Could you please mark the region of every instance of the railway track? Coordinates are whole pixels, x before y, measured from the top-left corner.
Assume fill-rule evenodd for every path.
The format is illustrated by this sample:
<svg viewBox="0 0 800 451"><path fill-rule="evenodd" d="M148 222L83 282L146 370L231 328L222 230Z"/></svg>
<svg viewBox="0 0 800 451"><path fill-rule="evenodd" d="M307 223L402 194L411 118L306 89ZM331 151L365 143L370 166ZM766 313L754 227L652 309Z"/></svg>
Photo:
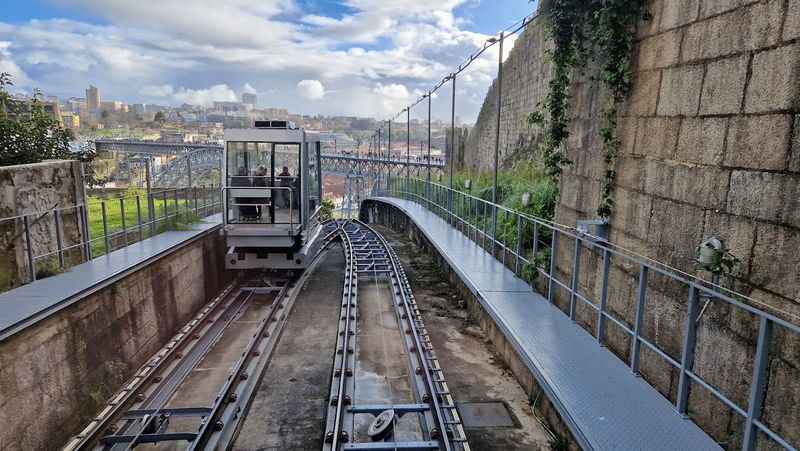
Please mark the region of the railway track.
<svg viewBox="0 0 800 451"><path fill-rule="evenodd" d="M233 438L249 399L276 343L288 311L303 280L292 281L282 277L259 277L235 281L207 305L158 352L151 358L93 420L65 446L64 450L128 450L145 443L156 444L162 448L212 449ZM221 381L218 389L205 390L210 398L196 403L197 381L205 377ZM231 365L221 365L213 371L200 367L206 362L225 357L237 352L238 356Z"/></svg>
<svg viewBox="0 0 800 451"><path fill-rule="evenodd" d="M412 292L408 280L396 254L386 240L371 227L358 221L337 222L346 257L346 265L334 369L331 380L331 392L323 450L470 450L462 424ZM391 303L407 359L413 403L361 404L357 390L359 310L359 280L370 279L389 281ZM409 415L417 418L418 427L404 430L401 439L393 434L400 418ZM366 434L356 435L357 419L358 415L370 415L372 419Z"/></svg>
<svg viewBox="0 0 800 451"><path fill-rule="evenodd" d="M335 240L341 241L345 256L343 295L337 328L337 337L322 450L469 450L459 416L399 259L383 237L367 225L357 221L337 221L327 223L322 248L327 250ZM128 450L143 444L152 444L158 449L229 449L234 443L293 304L317 264L318 259L302 274L294 279L281 275L249 274L232 283L207 305L146 363L87 426L65 446L65 450ZM375 303L383 303L384 312L391 312L394 343L389 347L397 353L390 358L403 369L402 381L394 383L407 388L408 396L402 402L390 397L377 403L364 394L369 384L360 378L369 352L359 353L360 333L368 328L358 312L375 310ZM360 282L371 290L363 309L359 305Z"/></svg>

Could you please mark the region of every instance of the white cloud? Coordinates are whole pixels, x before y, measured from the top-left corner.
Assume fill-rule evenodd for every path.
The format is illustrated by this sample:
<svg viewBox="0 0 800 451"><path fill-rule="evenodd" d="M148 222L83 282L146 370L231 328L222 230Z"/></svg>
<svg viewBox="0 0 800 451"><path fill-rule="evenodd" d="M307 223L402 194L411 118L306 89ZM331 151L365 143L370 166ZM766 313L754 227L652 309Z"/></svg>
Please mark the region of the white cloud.
<svg viewBox="0 0 800 451"><path fill-rule="evenodd" d="M303 80L297 83L297 89L298 93L302 98L313 101L320 100L325 97L326 93L324 85L319 80Z"/></svg>
<svg viewBox="0 0 800 451"><path fill-rule="evenodd" d="M381 107L381 112L385 115L394 113L401 109L411 101L411 95L406 86L399 84L392 84L386 85L379 83L373 88L372 93L377 94Z"/></svg>
<svg viewBox="0 0 800 451"><path fill-rule="evenodd" d="M218 84L205 89L190 89L182 88L173 94L173 98L183 103L187 103L193 105L211 106L216 101L230 101L234 102L238 100L238 96L230 87L225 84Z"/></svg>
<svg viewBox="0 0 800 451"><path fill-rule="evenodd" d="M209 104L215 100L234 100L238 97L231 87L242 87L238 92L256 92L250 82L257 79L264 106L282 106L301 113L348 114L384 117L397 112L461 63L487 36L463 29L465 22L457 17L454 9L470 0L340 0L351 12L339 17L327 17L303 12L294 0L227 0L222 8L217 0L193 0L188 8L184 0L159 0L157 8L148 0L51 0L57 4L106 19L105 26L64 19L36 20L20 24L0 24L0 42L8 42L0 51L0 67L10 67L33 84L60 95L80 95L90 82L100 87L104 98L135 102L145 100L151 102ZM487 52L459 81L459 92L482 98L496 73L496 53ZM457 113L465 119L478 113L475 106L467 102L457 102L458 107L470 110ZM330 100L312 103L303 100Z"/></svg>
<svg viewBox="0 0 800 451"><path fill-rule="evenodd" d="M167 84L165 85L147 85L141 88L140 92L143 96L155 98L163 98L171 96L174 92L172 85Z"/></svg>

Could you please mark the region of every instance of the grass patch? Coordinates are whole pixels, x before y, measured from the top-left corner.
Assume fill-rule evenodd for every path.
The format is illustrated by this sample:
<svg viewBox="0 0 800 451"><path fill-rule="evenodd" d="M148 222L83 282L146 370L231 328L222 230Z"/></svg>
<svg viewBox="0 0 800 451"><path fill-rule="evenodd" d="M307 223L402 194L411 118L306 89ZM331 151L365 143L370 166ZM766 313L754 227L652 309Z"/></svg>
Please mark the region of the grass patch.
<svg viewBox="0 0 800 451"><path fill-rule="evenodd" d="M137 226L139 222L139 214L137 208L137 195L141 214L141 222L145 224L152 219L148 210L146 190L137 188L130 188L125 192L124 196L108 199L101 196L87 196L90 237L97 240L92 242L92 255L97 256L106 253L104 238L105 232L103 224L103 203L105 202L106 210L105 215L108 234L114 236L110 238L112 250L124 246L124 234L120 233L123 229L123 217L125 226L128 230L128 241L133 242L139 240L139 234ZM174 191L166 192L166 198L158 194L154 195L152 217L158 219L151 234L150 225L144 225L142 229L142 234L145 238L165 231L174 230L183 231L190 230L191 225L199 221L199 216L194 213L194 199L185 197L189 192L179 192L179 196L176 201ZM208 202L200 198L197 204L202 205Z"/></svg>

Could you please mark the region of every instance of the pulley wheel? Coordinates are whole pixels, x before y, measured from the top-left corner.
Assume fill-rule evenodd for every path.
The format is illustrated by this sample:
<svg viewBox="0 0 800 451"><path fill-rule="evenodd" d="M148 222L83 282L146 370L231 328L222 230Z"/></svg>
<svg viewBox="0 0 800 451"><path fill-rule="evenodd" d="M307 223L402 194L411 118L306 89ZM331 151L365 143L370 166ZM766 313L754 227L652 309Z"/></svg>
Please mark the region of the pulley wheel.
<svg viewBox="0 0 800 451"><path fill-rule="evenodd" d="M388 409L378 415L369 427L367 433L373 441L378 441L384 437L393 429L395 417L395 413L393 409Z"/></svg>

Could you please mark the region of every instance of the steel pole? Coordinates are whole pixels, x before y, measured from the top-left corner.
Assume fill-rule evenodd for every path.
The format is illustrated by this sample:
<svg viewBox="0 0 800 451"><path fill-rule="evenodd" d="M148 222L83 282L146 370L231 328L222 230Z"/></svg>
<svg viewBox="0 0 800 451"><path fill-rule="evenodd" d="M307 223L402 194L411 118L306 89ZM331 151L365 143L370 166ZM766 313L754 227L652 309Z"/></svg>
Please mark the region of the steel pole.
<svg viewBox="0 0 800 451"><path fill-rule="evenodd" d="M430 197L431 170L431 116L432 96L430 92L428 94L428 109L427 124L428 128L427 151L427 184L426 188L427 196Z"/></svg>
<svg viewBox="0 0 800 451"><path fill-rule="evenodd" d="M504 31L500 33L499 47L498 72L497 114L494 160L493 189L492 191L493 209L492 251L493 255L495 251L497 232L497 190L498 176L499 154L500 132L502 101L502 80L503 58L503 51Z"/></svg>
<svg viewBox="0 0 800 451"><path fill-rule="evenodd" d="M410 148L411 144L410 115L410 109L411 109L410 105L407 109L407 148L406 171L406 181L407 191L410 184Z"/></svg>
<svg viewBox="0 0 800 451"><path fill-rule="evenodd" d="M455 145L455 114L456 92L456 74L452 73L452 92L451 115L451 138L450 153L447 157L449 166L449 181L448 202L448 210L451 214L451 220L452 218L452 192L453 186L454 164L455 159L454 157L456 148Z"/></svg>
<svg viewBox="0 0 800 451"><path fill-rule="evenodd" d="M391 158L391 152L392 146L391 148L392 140L392 122L391 118L388 122L388 143L387 156L390 160ZM391 190L391 180L387 180L387 191Z"/></svg>

